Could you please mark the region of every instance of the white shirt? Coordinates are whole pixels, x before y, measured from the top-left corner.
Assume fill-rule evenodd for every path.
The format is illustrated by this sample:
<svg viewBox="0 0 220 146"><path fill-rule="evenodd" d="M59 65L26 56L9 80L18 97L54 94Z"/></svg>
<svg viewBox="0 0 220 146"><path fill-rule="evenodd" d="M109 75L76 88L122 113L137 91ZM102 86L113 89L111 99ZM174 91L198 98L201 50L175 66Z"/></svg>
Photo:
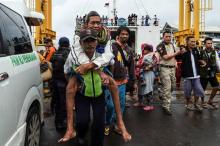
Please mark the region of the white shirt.
<svg viewBox="0 0 220 146"><path fill-rule="evenodd" d="M82 50L81 52L77 52L75 51L80 51L78 50L73 49L75 48L71 48L71 50L64 65L64 73L67 74L70 72L71 72L72 67L75 65L80 66L78 65L89 63L90 61L94 61L98 58L101 57L101 54L97 52L95 52L91 60L88 57L85 53L83 49L81 48L80 50Z"/></svg>
<svg viewBox="0 0 220 146"><path fill-rule="evenodd" d="M195 64L195 60L193 55L191 51L190 55L191 53L191 59L193 72L193 77L188 77L185 79L191 79L200 78L199 74L198 76L197 74L196 65Z"/></svg>
<svg viewBox="0 0 220 146"><path fill-rule="evenodd" d="M105 49L104 53L101 54L101 56L92 61L92 62L98 66L98 68L109 65L110 61L114 58L114 56L112 52L111 45L110 41L108 41L108 43L106 45L104 51ZM83 64L84 62L88 62L88 61L87 57L84 56L86 56L84 52L83 54L84 50L81 47L80 42L79 44L80 38L80 37L76 35L75 34L74 41L74 45L73 45L75 50L76 56L78 56L80 64ZM85 59L87 60L84 60Z"/></svg>

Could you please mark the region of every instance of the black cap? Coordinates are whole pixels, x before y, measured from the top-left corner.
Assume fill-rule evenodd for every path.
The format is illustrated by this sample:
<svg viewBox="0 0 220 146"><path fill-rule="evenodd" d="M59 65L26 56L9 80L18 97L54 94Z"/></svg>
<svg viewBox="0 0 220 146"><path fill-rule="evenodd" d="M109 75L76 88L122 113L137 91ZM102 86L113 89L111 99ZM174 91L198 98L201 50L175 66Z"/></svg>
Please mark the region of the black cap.
<svg viewBox="0 0 220 146"><path fill-rule="evenodd" d="M69 46L70 42L69 44L69 39L65 37L61 37L59 40L59 46Z"/></svg>
<svg viewBox="0 0 220 146"><path fill-rule="evenodd" d="M80 32L80 40L83 41L89 38L91 38L97 40L97 31L96 30L88 29L82 29Z"/></svg>

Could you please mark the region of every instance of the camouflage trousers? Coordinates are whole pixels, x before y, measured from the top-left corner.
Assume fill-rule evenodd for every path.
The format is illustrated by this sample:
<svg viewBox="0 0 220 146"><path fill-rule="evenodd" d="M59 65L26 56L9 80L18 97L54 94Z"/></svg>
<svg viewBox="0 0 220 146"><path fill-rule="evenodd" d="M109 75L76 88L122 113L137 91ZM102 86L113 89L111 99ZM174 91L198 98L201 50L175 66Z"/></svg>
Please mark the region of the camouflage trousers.
<svg viewBox="0 0 220 146"><path fill-rule="evenodd" d="M163 101L162 106L163 108L170 109L171 103L171 93L173 89L174 89L176 84L176 80L175 73L176 69L175 67L171 68L164 67L160 67L160 73L161 85L162 101Z"/></svg>

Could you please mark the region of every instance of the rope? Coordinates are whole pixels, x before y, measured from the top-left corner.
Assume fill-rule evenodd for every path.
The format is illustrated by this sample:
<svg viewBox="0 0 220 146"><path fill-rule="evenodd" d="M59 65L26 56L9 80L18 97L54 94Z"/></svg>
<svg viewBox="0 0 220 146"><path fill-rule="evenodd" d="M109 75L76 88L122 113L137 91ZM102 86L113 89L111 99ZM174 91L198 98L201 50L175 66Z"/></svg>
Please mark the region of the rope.
<svg viewBox="0 0 220 146"><path fill-rule="evenodd" d="M141 5L142 5L146 14L148 15L148 13L146 9L142 0L139 1L141 1Z"/></svg>

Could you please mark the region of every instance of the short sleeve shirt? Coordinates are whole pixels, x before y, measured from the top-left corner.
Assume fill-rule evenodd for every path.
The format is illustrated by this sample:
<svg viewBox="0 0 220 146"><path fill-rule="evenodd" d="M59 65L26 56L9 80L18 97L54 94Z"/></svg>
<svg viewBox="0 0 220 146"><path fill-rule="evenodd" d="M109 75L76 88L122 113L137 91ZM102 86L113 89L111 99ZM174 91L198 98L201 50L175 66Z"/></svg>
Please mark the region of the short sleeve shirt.
<svg viewBox="0 0 220 146"><path fill-rule="evenodd" d="M160 64L167 65L176 65L176 60L174 56L172 59L166 60L161 57L160 60ZM165 45L166 50L168 55L172 53L174 53L174 49L172 44L168 44L170 45Z"/></svg>

